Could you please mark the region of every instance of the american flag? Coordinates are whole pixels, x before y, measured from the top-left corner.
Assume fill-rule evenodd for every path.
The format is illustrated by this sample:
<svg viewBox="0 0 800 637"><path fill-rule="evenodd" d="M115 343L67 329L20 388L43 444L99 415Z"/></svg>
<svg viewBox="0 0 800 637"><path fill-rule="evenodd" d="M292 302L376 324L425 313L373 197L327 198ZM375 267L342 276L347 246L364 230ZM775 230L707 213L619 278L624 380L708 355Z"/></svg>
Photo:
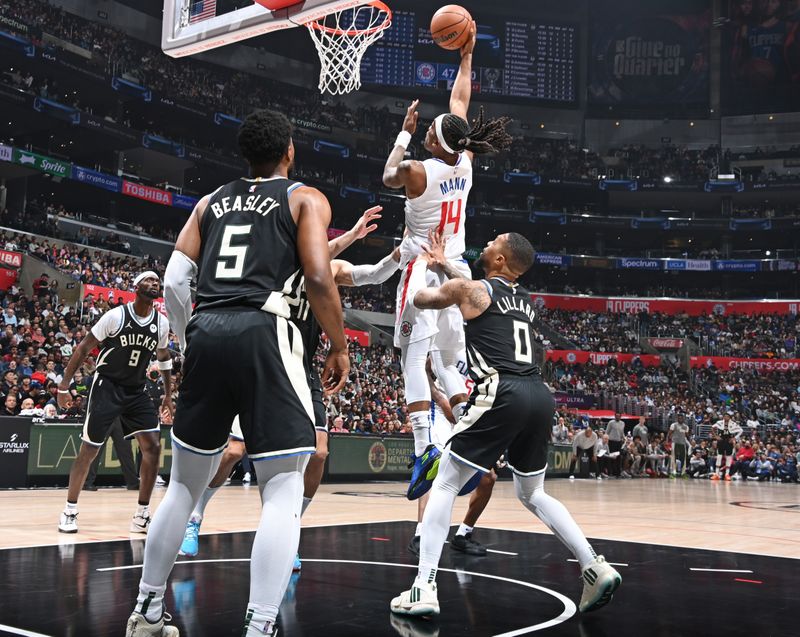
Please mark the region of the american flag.
<svg viewBox="0 0 800 637"><path fill-rule="evenodd" d="M208 19L216 15L216 0L195 0L190 7L189 24L195 23L204 20Z"/></svg>

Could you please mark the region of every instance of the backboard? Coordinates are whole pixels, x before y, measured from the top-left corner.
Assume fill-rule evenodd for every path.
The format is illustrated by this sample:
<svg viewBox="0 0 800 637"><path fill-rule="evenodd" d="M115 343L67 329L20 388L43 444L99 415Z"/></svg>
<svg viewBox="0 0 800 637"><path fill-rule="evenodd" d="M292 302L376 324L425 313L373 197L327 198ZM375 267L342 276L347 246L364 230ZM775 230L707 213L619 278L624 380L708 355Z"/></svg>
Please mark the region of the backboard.
<svg viewBox="0 0 800 637"><path fill-rule="evenodd" d="M162 34L162 50L171 57L183 57L275 31L303 25L313 20L318 20L329 14L364 4L364 0L301 0L285 8L271 11L260 4L256 4L224 14L196 21L191 18L197 14L198 0L164 0L164 8Z"/></svg>

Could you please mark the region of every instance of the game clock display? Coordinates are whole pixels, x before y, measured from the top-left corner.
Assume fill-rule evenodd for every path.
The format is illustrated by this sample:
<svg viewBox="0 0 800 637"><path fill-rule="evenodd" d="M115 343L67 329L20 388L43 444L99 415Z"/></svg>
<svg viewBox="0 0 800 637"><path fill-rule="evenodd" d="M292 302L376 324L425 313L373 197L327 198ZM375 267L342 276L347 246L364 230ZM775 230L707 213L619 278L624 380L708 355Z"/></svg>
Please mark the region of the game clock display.
<svg viewBox="0 0 800 637"><path fill-rule="evenodd" d="M559 24L514 20L487 20L474 15L477 25L477 40L473 62L473 92L478 94L566 103L577 101L578 26L573 24ZM423 87L450 91L458 70L458 51L445 51L434 43L429 30L430 15L417 11L395 10L391 26L379 40L367 50L362 61L361 72L362 81L367 84L401 87Z"/></svg>

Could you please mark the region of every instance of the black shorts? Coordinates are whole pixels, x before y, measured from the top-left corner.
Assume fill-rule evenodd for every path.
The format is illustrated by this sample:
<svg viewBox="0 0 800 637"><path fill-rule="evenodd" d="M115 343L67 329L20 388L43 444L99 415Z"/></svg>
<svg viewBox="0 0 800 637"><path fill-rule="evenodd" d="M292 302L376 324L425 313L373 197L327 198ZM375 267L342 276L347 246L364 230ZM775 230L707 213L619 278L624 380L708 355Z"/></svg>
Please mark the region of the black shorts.
<svg viewBox="0 0 800 637"><path fill-rule="evenodd" d="M520 376L495 374L479 382L473 390L465 413L454 429L454 433L449 442L451 454L459 460L487 473L503 453L507 452L506 459L510 468L516 473L522 475L534 475L545 471L547 463L548 444L556 403L540 376Z"/></svg>
<svg viewBox="0 0 800 637"><path fill-rule="evenodd" d="M127 439L143 432L159 431L159 418L155 405L144 387L128 387L120 385L98 374L91 386L82 435L82 440L90 445L99 447L105 442L110 428L116 418L120 418L122 429Z"/></svg>
<svg viewBox="0 0 800 637"><path fill-rule="evenodd" d="M718 440L717 447L717 455L732 455L734 450L734 444L732 438L726 438L722 437Z"/></svg>
<svg viewBox="0 0 800 637"><path fill-rule="evenodd" d="M180 446L196 453L207 455L219 453L226 446L234 417L238 414L244 440L250 459L257 460L280 456L315 453L316 439L314 429L314 403L308 381L309 373L305 366L305 353L300 332L293 323L276 315L258 310L237 309L203 311L191 319L186 330L186 357L182 367L183 375L172 432L173 440Z"/></svg>
<svg viewBox="0 0 800 637"><path fill-rule="evenodd" d="M328 434L328 423L326 410L323 398L323 392L320 379L315 371L310 374L310 382L312 398L314 410L314 422L315 430Z"/></svg>

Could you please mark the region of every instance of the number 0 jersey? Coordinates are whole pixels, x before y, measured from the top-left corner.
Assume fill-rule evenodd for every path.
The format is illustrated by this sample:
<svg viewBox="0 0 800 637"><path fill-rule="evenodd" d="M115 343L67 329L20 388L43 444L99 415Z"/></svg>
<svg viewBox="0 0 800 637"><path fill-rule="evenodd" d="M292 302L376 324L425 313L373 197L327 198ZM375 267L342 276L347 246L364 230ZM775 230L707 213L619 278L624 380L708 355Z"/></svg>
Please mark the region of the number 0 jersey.
<svg viewBox="0 0 800 637"><path fill-rule="evenodd" d="M499 277L480 281L485 284L492 298L491 304L481 315L466 322L465 331L470 374L476 382L493 374L537 375L542 372L534 362L532 346L534 313L530 293L519 285L507 282Z"/></svg>
<svg viewBox="0 0 800 637"><path fill-rule="evenodd" d="M465 249L465 235L464 230L467 200L472 184L472 162L466 153L460 153L456 165L452 166L437 158L426 159L422 163L426 173L426 190L419 196L405 201L405 225L407 233L400 245L402 266L422 252L421 246L428 243L428 232L432 229L440 229L447 240L445 247L445 256L449 259L460 258Z"/></svg>
<svg viewBox="0 0 800 637"><path fill-rule="evenodd" d="M167 348L169 327L166 318L153 308L149 317L140 317L135 313L132 302L114 308L103 315L92 328L91 332L103 345L97 360L96 369L99 375L110 380L119 385L130 387L140 387L144 385L146 372L157 348Z"/></svg>
<svg viewBox="0 0 800 637"><path fill-rule="evenodd" d="M296 243L297 228L289 207L289 194L302 184L283 177L273 177L266 179L240 179L226 184L212 194L200 224L202 244L198 267L196 312L216 308L256 308L287 318L291 318L290 305L299 306L302 275Z"/></svg>

